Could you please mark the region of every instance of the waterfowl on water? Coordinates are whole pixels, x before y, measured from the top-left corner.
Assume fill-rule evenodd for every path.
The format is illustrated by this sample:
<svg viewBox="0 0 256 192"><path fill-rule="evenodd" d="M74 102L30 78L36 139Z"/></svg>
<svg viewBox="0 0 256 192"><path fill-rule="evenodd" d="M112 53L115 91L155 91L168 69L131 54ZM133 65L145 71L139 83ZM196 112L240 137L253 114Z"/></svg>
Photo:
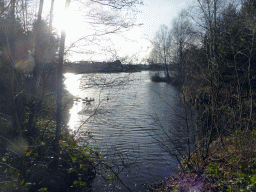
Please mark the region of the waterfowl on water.
<svg viewBox="0 0 256 192"><path fill-rule="evenodd" d="M94 98L92 98L88 99L88 97L84 97L86 98L81 100L84 102L90 102L94 101Z"/></svg>

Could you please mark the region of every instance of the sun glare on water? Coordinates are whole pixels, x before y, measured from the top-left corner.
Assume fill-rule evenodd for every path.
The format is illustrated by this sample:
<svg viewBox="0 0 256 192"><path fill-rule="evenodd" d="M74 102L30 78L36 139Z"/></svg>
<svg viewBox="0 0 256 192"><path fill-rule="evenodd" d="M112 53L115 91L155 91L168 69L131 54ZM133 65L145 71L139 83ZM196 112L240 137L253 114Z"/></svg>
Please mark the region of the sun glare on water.
<svg viewBox="0 0 256 192"><path fill-rule="evenodd" d="M64 75L66 79L64 82L64 84L67 90L73 95L77 97L81 97L82 95L82 93L79 87L80 85L80 81L81 75L76 75L71 73L68 73L64 74Z"/></svg>

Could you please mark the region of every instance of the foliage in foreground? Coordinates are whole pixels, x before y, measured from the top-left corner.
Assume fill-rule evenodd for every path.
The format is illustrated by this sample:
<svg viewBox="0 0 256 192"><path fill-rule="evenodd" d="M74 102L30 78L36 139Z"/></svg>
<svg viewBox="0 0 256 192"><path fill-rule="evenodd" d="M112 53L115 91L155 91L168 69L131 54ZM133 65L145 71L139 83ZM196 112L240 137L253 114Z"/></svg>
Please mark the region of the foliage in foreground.
<svg viewBox="0 0 256 192"><path fill-rule="evenodd" d="M78 144L81 140L75 138L75 134L73 134L66 132L59 142L60 146L59 153L56 153L53 147L53 140L55 136L53 127L55 127L55 122L50 125L46 122L46 126L40 125L42 129L39 129L39 136L34 139L33 145L28 145L28 143L23 136L11 141L6 138L2 137L8 143L5 149L5 153L1 154L1 178L3 185L1 185L1 191L10 191L17 189L27 191L90 191L92 182L95 177L95 161L100 159L99 156L99 149L90 147L88 143L83 142L84 146Z"/></svg>
<svg viewBox="0 0 256 192"><path fill-rule="evenodd" d="M241 131L236 131L234 134L222 140L217 141L211 145L209 155L207 159L203 160L200 153L200 149L196 150L189 160L184 158L180 167L179 168L179 173L167 179L161 183L153 185L151 189L153 191L197 191L237 191L256 191L256 166L255 162L256 158L255 148L256 142L256 131L249 132Z"/></svg>

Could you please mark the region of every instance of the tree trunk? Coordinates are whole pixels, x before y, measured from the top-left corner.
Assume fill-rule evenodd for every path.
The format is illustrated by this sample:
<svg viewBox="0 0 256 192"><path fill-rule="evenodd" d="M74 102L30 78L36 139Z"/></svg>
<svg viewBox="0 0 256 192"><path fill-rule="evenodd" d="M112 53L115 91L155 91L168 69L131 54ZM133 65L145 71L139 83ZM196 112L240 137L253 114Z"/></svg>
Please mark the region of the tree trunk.
<svg viewBox="0 0 256 192"><path fill-rule="evenodd" d="M11 83L10 87L11 93L11 105L12 123L12 133L16 132L16 133L20 134L20 129L18 120L17 111L15 100L15 73L14 69L15 61L15 37L16 35L15 30L16 32L15 23L15 8L16 0L12 0L11 3L11 9L10 13L11 21L11 37L13 37L9 40L10 54L9 60L11 68Z"/></svg>
<svg viewBox="0 0 256 192"><path fill-rule="evenodd" d="M42 12L43 8L44 0L40 0L39 10L38 15L38 20L41 21L42 17Z"/></svg>
<svg viewBox="0 0 256 192"><path fill-rule="evenodd" d="M54 4L54 0L51 1L50 15L50 19L49 24L50 32L52 32L52 28L53 16Z"/></svg>
<svg viewBox="0 0 256 192"><path fill-rule="evenodd" d="M62 118L61 117L62 99L62 93L63 87L62 76L63 76L62 72L64 57L64 51L66 34L64 29L62 29L60 44L59 57L58 73L57 80L57 105L56 124L56 134L54 150L57 154L59 150L59 143L61 131L61 122ZM68 9L70 4L70 0L66 0L65 10L67 10Z"/></svg>
<svg viewBox="0 0 256 192"><path fill-rule="evenodd" d="M35 124L34 126L34 121L36 114L37 109L36 108L37 102L35 99L37 95L37 91L39 83L38 81L40 81L39 76L40 71L39 69L41 64L42 58L41 60L40 45L40 40L39 35L41 31L40 29L40 25L42 16L42 12L43 8L44 0L40 0L40 2L38 14L37 24L35 27L35 67L33 73L32 92L32 96L30 102L30 108L31 112L29 116L28 134L29 138L34 134Z"/></svg>

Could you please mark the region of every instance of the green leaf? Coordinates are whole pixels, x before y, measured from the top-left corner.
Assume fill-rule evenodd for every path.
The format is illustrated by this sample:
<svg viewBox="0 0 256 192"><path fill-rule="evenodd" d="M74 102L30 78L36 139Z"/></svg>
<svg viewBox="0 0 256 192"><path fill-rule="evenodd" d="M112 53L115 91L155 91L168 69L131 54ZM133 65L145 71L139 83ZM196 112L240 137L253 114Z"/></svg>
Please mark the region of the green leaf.
<svg viewBox="0 0 256 192"><path fill-rule="evenodd" d="M32 183L27 183L26 182L25 187L29 187L33 185Z"/></svg>
<svg viewBox="0 0 256 192"><path fill-rule="evenodd" d="M220 171L219 169L216 169L215 173L217 177L220 177L221 176Z"/></svg>
<svg viewBox="0 0 256 192"><path fill-rule="evenodd" d="M232 186L229 185L227 191L228 192L232 192L233 189Z"/></svg>
<svg viewBox="0 0 256 192"><path fill-rule="evenodd" d="M21 185L24 185L26 180L24 178L21 183Z"/></svg>
<svg viewBox="0 0 256 192"><path fill-rule="evenodd" d="M77 159L77 157L70 156L70 158L73 160L71 161L76 161Z"/></svg>
<svg viewBox="0 0 256 192"><path fill-rule="evenodd" d="M38 191L43 192L47 191L47 188L42 188Z"/></svg>
<svg viewBox="0 0 256 192"><path fill-rule="evenodd" d="M71 167L68 171L68 173L70 173L74 172L74 169L72 168Z"/></svg>
<svg viewBox="0 0 256 192"><path fill-rule="evenodd" d="M250 179L250 181L254 184L256 184L256 175L253 175Z"/></svg>

